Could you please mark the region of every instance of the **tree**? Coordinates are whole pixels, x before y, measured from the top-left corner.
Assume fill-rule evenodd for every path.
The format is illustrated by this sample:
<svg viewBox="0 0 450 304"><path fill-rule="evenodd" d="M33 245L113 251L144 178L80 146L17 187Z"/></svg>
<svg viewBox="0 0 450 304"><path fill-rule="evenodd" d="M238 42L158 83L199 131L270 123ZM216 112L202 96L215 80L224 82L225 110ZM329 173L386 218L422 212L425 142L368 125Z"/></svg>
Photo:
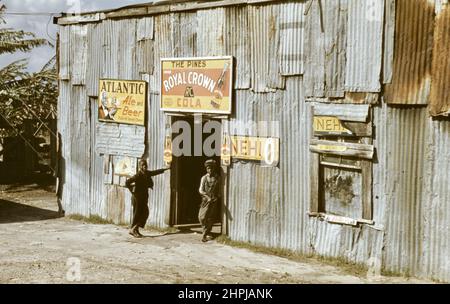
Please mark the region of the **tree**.
<svg viewBox="0 0 450 304"><path fill-rule="evenodd" d="M51 111L56 111L57 95L57 79L54 56L50 62L45 65L42 70L36 73L29 73L27 70L28 61L23 59L15 61L0 69L0 137L15 135L23 130L22 126L25 120L32 119L45 120ZM45 45L51 45L44 39L38 39L33 33L7 28L0 28L0 54L20 52L28 52L37 47ZM0 7L0 23L6 24L2 16L6 8L4 5Z"/></svg>

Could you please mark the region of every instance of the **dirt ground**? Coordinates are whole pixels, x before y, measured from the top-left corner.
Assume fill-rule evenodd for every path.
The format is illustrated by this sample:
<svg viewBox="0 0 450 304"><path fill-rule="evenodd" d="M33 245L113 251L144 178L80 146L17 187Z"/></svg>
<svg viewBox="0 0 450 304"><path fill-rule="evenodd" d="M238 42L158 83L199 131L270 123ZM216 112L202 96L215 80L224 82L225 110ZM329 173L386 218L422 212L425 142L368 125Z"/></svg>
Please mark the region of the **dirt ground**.
<svg viewBox="0 0 450 304"><path fill-rule="evenodd" d="M372 277L351 275L346 269L315 261L301 262L224 245L216 241L205 243L200 242L200 235L193 231L174 233L164 233L150 230L144 231L145 238L135 239L128 235L126 227L111 225L91 224L58 216L55 196L50 187L45 189L37 185L26 186L0 186L0 283L225 283L229 284L240 283L293 283L297 284L308 283L431 283L423 280L393 277Z"/></svg>

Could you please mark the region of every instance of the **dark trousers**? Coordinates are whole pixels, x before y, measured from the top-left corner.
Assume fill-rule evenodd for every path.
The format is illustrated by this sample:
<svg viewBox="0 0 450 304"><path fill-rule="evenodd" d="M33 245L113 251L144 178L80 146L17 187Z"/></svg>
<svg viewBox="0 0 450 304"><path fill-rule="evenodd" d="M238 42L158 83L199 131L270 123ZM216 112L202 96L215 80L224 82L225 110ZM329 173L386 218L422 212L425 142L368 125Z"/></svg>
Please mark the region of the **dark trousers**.
<svg viewBox="0 0 450 304"><path fill-rule="evenodd" d="M133 195L132 200L133 212L132 227L136 226L136 225L141 228L144 228L146 223L149 216L148 199L148 197L141 197Z"/></svg>
<svg viewBox="0 0 450 304"><path fill-rule="evenodd" d="M217 204L217 199L214 199L210 201L203 199L200 207L198 216L200 223L202 226L203 233L203 237L206 237L211 232L213 224L214 224L214 217L213 219L215 207Z"/></svg>

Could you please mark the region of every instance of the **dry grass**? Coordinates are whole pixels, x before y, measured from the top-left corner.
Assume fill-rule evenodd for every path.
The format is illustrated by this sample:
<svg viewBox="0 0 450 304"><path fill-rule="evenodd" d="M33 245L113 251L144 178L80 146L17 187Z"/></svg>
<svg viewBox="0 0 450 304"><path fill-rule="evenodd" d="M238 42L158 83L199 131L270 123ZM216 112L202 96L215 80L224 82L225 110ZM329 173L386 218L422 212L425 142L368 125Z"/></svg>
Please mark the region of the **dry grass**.
<svg viewBox="0 0 450 304"><path fill-rule="evenodd" d="M232 241L228 237L224 236L219 236L216 240L217 242L234 247L247 249L258 253L269 254L277 256L286 258L293 261L309 263L315 262L337 267L338 267L348 274L358 276L363 276L367 275L368 270L367 266L363 264L353 263L346 260L342 258L336 258L326 257L319 255L309 254L311 255L302 254L295 252L291 250L275 248L271 248L255 245L251 243Z"/></svg>

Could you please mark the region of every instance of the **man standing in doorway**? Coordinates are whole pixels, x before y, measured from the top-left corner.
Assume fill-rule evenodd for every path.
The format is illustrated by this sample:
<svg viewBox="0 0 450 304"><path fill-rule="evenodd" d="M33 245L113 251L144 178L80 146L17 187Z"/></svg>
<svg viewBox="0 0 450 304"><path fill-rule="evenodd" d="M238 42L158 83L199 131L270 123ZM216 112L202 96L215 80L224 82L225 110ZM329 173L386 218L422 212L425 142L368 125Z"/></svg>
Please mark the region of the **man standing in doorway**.
<svg viewBox="0 0 450 304"><path fill-rule="evenodd" d="M202 242L206 242L211 239L212 239L211 232L214 219L214 212L218 204L220 193L220 179L217 170L216 162L213 160L207 160L205 163L207 174L202 177L199 190L202 199L198 216L200 222L202 226L203 233L202 238Z"/></svg>
<svg viewBox="0 0 450 304"><path fill-rule="evenodd" d="M137 174L130 178L126 182L126 187L131 191L132 195L133 217L130 231L128 233L137 238L144 236L139 232L139 228L144 228L147 221L149 215L148 200L148 190L149 188L153 189L154 182L153 184L152 176L159 175L171 168L167 168L153 171L147 171L147 164L146 160L139 160L139 170Z"/></svg>

